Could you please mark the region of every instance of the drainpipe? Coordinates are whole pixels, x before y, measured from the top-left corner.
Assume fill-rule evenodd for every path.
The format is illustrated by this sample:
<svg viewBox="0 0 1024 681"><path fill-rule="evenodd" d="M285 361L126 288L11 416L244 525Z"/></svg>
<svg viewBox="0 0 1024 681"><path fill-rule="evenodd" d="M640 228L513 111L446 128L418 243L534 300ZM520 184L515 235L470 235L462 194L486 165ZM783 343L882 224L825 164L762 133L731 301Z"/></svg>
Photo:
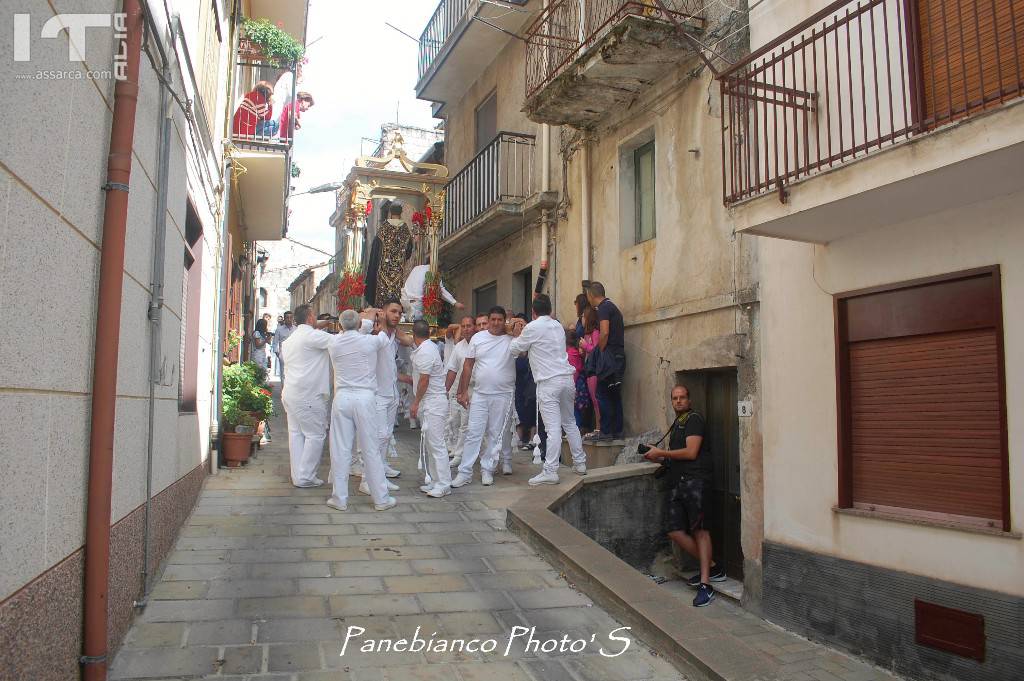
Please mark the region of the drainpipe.
<svg viewBox="0 0 1024 681"><path fill-rule="evenodd" d="M584 137L580 151L582 181L581 216L582 246L582 281L589 281L591 277L591 224L590 201L591 197L590 176L589 140Z"/></svg>
<svg viewBox="0 0 1024 681"><path fill-rule="evenodd" d="M139 0L124 0L123 11L126 15L126 78L115 83L108 161L99 275L92 389L84 580L82 680L87 681L105 681L107 672L108 594L112 476L119 341L128 199L139 82L140 53L143 28Z"/></svg>
<svg viewBox="0 0 1024 681"><path fill-rule="evenodd" d="M144 530L142 580L142 597L134 603L137 608L145 607L149 593L149 565L151 550L151 533L150 522L152 502L153 466L156 386L163 381L162 370L163 366L161 349L166 257L167 210L172 113L171 102L166 83L171 82L171 67L159 32L147 1L144 13L150 36L157 45L161 58L160 109L163 113L160 126L160 138L156 218L154 234L151 291L148 315L150 323L150 349L147 457L146 462L146 498L144 510Z"/></svg>

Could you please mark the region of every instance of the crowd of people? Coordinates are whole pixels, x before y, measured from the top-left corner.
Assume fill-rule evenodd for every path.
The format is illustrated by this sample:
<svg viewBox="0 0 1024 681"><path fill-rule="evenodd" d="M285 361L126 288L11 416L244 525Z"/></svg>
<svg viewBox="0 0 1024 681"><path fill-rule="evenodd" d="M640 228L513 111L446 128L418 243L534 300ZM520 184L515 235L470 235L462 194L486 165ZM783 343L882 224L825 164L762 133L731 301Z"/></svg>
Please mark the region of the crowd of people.
<svg viewBox="0 0 1024 681"><path fill-rule="evenodd" d="M473 482L477 468L482 485L493 486L500 462L502 474L512 474L512 442L515 426L517 362L526 363L535 391L536 408L552 437L545 438L542 455L534 460L541 468L529 481L530 485L558 484L562 434L568 439L575 474L586 474L586 459L574 412L576 397L575 378L578 368L570 364L567 339L570 332L551 316L551 300L540 294L532 303L533 320L509 319L503 307L492 307L486 315L464 317L443 342L430 338L432 328L422 319L413 322L411 335L398 330L404 306L394 298L381 307L341 313L339 333L328 333L309 306L299 306L287 319L295 323L283 339L280 325L271 346L278 351L283 379L282 402L287 415L292 484L302 488L325 484L316 474L325 439L330 451L333 491L326 504L337 510L347 509L350 475L360 478L357 490L372 497L377 510L393 508L396 485L389 480L403 473L389 464L403 384L409 390L409 415L421 429L422 492L437 499ZM400 347L409 349L409 373L399 372Z"/></svg>
<svg viewBox="0 0 1024 681"><path fill-rule="evenodd" d="M584 439L599 441L622 437L621 385L626 361L622 315L599 282L591 282L576 300L577 324L567 327L552 316L551 300L538 294L532 302L532 321L523 313L511 318L498 306L476 316L467 315L448 327L443 340L430 338L432 329L408 300L390 299L380 308L344 311L339 318L316 317L308 305L284 313L272 335L266 332L266 315L254 332L252 354L271 348L283 383L282 402L287 415L291 481L297 487L320 487L326 482L316 476L325 440L330 452L332 491L325 504L340 512L348 509L350 478L358 478L357 492L372 497L375 510L385 511L396 506L394 481L404 472L388 463L397 459L393 434L400 409L420 431L421 492L436 499L474 482L477 469L483 486L493 485L497 474L512 475L512 449L533 450L538 472L528 480L530 485L558 484L563 435L568 443L574 473L587 474ZM699 561L700 571L689 580L697 591L694 606L707 606L716 596L711 583L726 579L724 569L713 561L708 501L714 464L704 440L704 418L691 408L689 389L677 384L670 395L676 417L662 441L642 448L646 460L663 464L668 484L668 538ZM410 335L398 329L403 312L414 319ZM340 332L327 332L326 326L340 326Z"/></svg>

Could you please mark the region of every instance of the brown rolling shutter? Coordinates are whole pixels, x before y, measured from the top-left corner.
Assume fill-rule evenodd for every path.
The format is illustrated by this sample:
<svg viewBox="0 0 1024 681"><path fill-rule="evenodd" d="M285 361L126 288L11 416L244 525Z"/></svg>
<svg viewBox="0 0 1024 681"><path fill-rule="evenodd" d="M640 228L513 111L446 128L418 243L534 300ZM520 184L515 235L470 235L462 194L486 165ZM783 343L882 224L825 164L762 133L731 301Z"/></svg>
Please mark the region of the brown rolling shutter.
<svg viewBox="0 0 1024 681"><path fill-rule="evenodd" d="M841 460L844 505L888 511L908 511L915 515L1001 527L1006 524L1007 458L998 277L997 271L895 289L850 295L838 301Z"/></svg>
<svg viewBox="0 0 1024 681"><path fill-rule="evenodd" d="M920 77L923 94L922 122L927 129L1001 103L1007 97L1017 95L1021 90L1024 65L1024 0L917 0L920 40Z"/></svg>

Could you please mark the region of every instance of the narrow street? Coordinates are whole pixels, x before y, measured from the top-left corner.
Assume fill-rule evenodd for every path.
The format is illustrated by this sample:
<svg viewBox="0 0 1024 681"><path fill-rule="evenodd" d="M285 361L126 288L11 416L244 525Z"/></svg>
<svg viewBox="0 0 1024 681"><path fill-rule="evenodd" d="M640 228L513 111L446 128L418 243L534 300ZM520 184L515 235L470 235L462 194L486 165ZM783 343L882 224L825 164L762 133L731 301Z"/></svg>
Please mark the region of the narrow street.
<svg viewBox="0 0 1024 681"><path fill-rule="evenodd" d="M477 481L440 500L428 499L418 491L419 431L396 430L402 472L395 510L373 512L369 497L353 493L344 514L325 507L328 488L296 489L289 483L286 425L277 399L278 415L272 423L274 438L247 467L208 478L197 505L152 592L149 605L131 628L111 668L111 679L186 679L199 678L307 681L518 681L665 680L682 678L672 666L635 641L617 658L600 656L602 639L609 653L623 647L604 638L621 625L565 582L552 568L504 528L504 507L531 491L526 482L533 469L526 454L517 455L517 472L486 489ZM494 652L359 652L368 640L412 639L418 626L422 640L497 640ZM587 639L586 651L578 654L527 650L526 636L517 637L505 655L513 627L536 627L535 640ZM366 632L351 640L343 658L340 652L349 627L362 627ZM326 448L319 475L327 480L329 465Z"/></svg>

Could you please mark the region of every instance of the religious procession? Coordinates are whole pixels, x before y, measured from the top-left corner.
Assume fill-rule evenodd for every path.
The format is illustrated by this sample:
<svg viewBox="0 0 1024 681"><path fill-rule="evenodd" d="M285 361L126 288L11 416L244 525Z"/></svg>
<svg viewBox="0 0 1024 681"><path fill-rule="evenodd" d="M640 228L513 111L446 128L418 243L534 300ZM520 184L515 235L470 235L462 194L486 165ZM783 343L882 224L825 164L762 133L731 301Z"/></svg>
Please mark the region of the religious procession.
<svg viewBox="0 0 1024 681"><path fill-rule="evenodd" d="M324 503L338 512L348 509L350 476L358 492L372 497L376 511L385 511L398 505L391 492L400 488L390 481L404 472L388 464L400 407L406 402L410 419L419 423L421 442L417 470L404 473L422 476L421 493L438 499L474 482L477 466L481 485L492 486L498 473L512 475L512 442L519 420L516 414L516 358L526 357L535 383L535 404L550 434L538 443L534 463L538 470L529 485L558 484L563 431L568 441L575 475L586 475L586 458L574 413L577 369L569 363L566 328L553 318L550 297L538 293L531 302L533 321L511 318L503 307L495 306L477 317L468 314L441 331L424 317L425 310L433 312L428 280L456 310L463 310L428 263L414 266L404 279L405 263L413 251L413 233L402 220L403 202L396 200L383 202L386 216L371 248L365 298L375 303L359 310L344 308L337 320L318 320L309 304L291 311L296 325L279 347L283 385L281 398L287 415L291 479L296 487L320 487L326 482L317 475L325 440L329 445L331 494ZM407 349L409 373L399 373L400 348Z"/></svg>

